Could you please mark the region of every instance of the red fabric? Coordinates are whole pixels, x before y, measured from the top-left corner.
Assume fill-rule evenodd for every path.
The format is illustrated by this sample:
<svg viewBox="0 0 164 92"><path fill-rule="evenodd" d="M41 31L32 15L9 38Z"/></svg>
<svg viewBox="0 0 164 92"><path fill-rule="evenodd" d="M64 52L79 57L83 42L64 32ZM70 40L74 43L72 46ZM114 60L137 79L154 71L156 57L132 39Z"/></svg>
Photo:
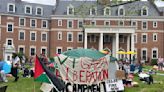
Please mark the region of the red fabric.
<svg viewBox="0 0 164 92"><path fill-rule="evenodd" d="M40 76L42 74L43 74L44 71L41 64L40 63L40 62L37 56L36 55L35 62L35 69L34 78L36 78Z"/></svg>

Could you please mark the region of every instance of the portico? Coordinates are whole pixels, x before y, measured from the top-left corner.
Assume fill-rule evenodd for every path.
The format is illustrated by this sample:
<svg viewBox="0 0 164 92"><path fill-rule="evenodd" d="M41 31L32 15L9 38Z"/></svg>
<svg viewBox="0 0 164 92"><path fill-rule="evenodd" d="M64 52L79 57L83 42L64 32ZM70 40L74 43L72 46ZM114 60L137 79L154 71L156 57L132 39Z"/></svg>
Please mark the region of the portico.
<svg viewBox="0 0 164 92"><path fill-rule="evenodd" d="M104 48L104 42L103 44L104 36L103 38L104 34L110 34L111 37L112 35L112 50L111 54L115 57L118 58L118 54L115 52L119 51L120 46L118 45L120 45L120 41L119 36L121 35L125 35L127 38L127 43L126 41L127 45L127 51L134 51L134 38L135 28L133 27L109 27L111 28L107 27L85 27L84 38L84 48L88 48L88 34L99 34L98 40L95 41L98 41L98 50L103 50Z"/></svg>

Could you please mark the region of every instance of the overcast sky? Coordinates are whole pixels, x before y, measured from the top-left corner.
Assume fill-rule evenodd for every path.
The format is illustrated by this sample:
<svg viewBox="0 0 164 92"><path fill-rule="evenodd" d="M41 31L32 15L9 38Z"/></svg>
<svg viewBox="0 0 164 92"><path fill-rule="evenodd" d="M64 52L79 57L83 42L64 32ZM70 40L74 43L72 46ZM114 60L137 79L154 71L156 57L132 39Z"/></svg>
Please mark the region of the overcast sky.
<svg viewBox="0 0 164 92"><path fill-rule="evenodd" d="M33 3L37 3L50 5L54 5L56 0L21 0L23 1L27 1ZM164 1L156 0L157 2L156 1L157 6L164 6Z"/></svg>

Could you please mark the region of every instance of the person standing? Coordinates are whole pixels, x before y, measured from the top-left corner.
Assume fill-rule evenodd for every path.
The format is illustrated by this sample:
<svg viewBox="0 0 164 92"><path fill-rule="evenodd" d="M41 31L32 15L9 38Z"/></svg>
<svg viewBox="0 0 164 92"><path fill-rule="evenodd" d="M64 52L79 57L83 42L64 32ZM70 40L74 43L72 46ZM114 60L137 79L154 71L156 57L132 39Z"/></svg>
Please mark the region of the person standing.
<svg viewBox="0 0 164 92"><path fill-rule="evenodd" d="M162 57L160 56L158 59L158 63L157 61L158 65L158 70L163 70L163 65L164 67L163 63L164 61Z"/></svg>
<svg viewBox="0 0 164 92"><path fill-rule="evenodd" d="M20 64L19 63L20 59L17 55L13 61L12 60L12 64L11 73L14 78L15 76L14 82L17 82L19 78L18 73L18 68Z"/></svg>

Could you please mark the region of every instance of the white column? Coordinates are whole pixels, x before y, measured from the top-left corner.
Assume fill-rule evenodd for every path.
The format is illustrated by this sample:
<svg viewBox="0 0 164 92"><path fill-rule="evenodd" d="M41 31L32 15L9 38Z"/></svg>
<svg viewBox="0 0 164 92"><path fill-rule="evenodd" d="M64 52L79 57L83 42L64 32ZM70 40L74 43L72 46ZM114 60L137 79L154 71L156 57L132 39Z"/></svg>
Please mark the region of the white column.
<svg viewBox="0 0 164 92"><path fill-rule="evenodd" d="M116 36L116 47L115 52L119 51L119 33L116 33L115 38ZM116 52L116 57L118 60L118 54Z"/></svg>
<svg viewBox="0 0 164 92"><path fill-rule="evenodd" d="M134 44L134 33L132 33L131 36L131 51L134 51L134 47L135 49ZM133 56L134 55L131 55L131 60Z"/></svg>
<svg viewBox="0 0 164 92"><path fill-rule="evenodd" d="M130 51L130 35L128 35L127 38L127 51ZM127 58L130 59L129 55L127 55Z"/></svg>
<svg viewBox="0 0 164 92"><path fill-rule="evenodd" d="M116 57L116 51L115 53L116 45L116 40L115 36L116 35L112 36L112 56L115 57Z"/></svg>
<svg viewBox="0 0 164 92"><path fill-rule="evenodd" d="M99 42L99 51L103 50L103 33L100 33Z"/></svg>
<svg viewBox="0 0 164 92"><path fill-rule="evenodd" d="M84 35L84 48L87 49L87 32L85 32Z"/></svg>

